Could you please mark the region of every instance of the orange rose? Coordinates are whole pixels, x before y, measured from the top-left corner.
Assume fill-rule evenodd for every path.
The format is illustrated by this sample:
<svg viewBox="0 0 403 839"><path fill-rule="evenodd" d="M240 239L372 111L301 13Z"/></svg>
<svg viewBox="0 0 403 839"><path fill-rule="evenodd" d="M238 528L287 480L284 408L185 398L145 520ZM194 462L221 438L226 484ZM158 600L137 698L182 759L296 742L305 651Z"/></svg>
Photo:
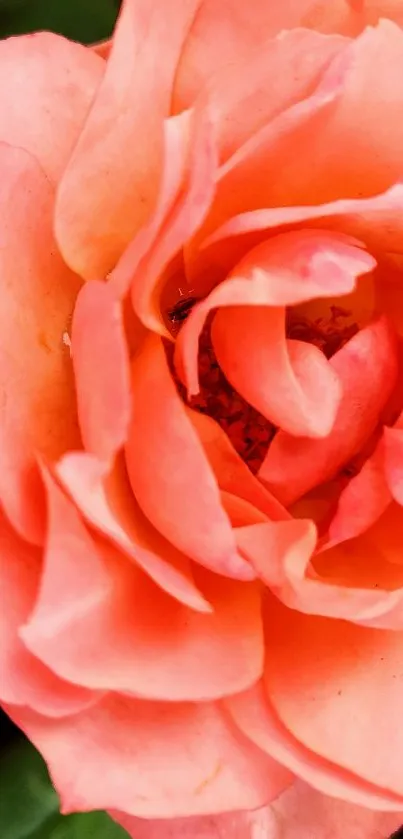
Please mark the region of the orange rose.
<svg viewBox="0 0 403 839"><path fill-rule="evenodd" d="M45 32L0 43L1 92L1 373L0 494L2 505L1 581L4 588L1 698L4 708L44 754L65 811L106 808L138 839L220 836L278 839L342 839L374 839L396 828L403 812L403 510L403 52L403 9L400 0L294 0L279 4L265 0L125 0L112 43L91 50Z"/></svg>

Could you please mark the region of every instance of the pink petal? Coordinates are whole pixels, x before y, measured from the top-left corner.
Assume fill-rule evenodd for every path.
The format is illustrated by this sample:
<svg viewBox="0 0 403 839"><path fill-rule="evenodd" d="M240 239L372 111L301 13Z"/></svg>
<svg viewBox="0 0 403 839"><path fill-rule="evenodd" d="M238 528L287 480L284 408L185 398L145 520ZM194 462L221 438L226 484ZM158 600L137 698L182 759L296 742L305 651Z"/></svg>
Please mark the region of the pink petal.
<svg viewBox="0 0 403 839"><path fill-rule="evenodd" d="M254 575L249 564L243 560L237 552L231 526L221 504L216 480L172 380L160 339L150 336L141 353L134 359L132 385L134 408L126 451L127 466L133 491L141 508L154 527L177 548L202 565L224 575L245 580L253 579Z"/></svg>
<svg viewBox="0 0 403 839"><path fill-rule="evenodd" d="M373 810L401 811L403 802L402 798L359 777L308 748L296 738L293 732L288 729L278 714L262 682L247 691L225 700L224 705L236 724L245 735L269 755L323 794L342 799L347 802L369 808Z"/></svg>
<svg viewBox="0 0 403 839"><path fill-rule="evenodd" d="M129 360L124 330L122 308L111 286L98 282L90 282L81 289L75 308L72 329L72 341L71 345L77 395L79 423L84 446L90 452L108 462L123 445L126 439L131 409L130 377Z"/></svg>
<svg viewBox="0 0 403 839"><path fill-rule="evenodd" d="M279 605L274 600L266 611L267 635L265 683L268 694L278 715L291 734L308 749L384 791L399 796L403 807L403 777L402 773L403 733L401 713L403 699L402 666L403 633L364 628L348 622L306 615Z"/></svg>
<svg viewBox="0 0 403 839"><path fill-rule="evenodd" d="M220 489L239 497L249 502L264 513L269 518L275 520L287 519L290 515L285 509L251 472L240 456L233 447L226 433L221 429L220 425L208 416L187 408L187 414L202 444L209 463L213 471Z"/></svg>
<svg viewBox="0 0 403 839"><path fill-rule="evenodd" d="M2 81L0 103L0 139L11 145L25 149L33 155L51 180L57 183L67 163L85 120L93 97L102 79L105 64L101 59L85 47L49 32L42 32L0 41L0 64Z"/></svg>
<svg viewBox="0 0 403 839"><path fill-rule="evenodd" d="M397 378L397 352L395 336L386 319L380 319L355 335L330 361L342 383L343 395L332 430L324 440L292 437L281 430L273 440L258 475L284 505L288 506L315 486L333 477L363 446L371 437L379 422L382 411L392 392Z"/></svg>
<svg viewBox="0 0 403 839"><path fill-rule="evenodd" d="M52 461L66 450L80 445L76 414L74 387L70 356L64 339L80 284L79 279L68 270L57 252L52 233L53 191L41 168L25 151L0 144L0 166L2 173L2 185L0 199L0 271L2 278L2 292L0 316L1 377L0 388L3 408L0 435L0 495L8 516L17 530L28 540L39 543L43 537L45 511L42 486L34 456L38 452Z"/></svg>
<svg viewBox="0 0 403 839"><path fill-rule="evenodd" d="M3 514L0 514L0 583L3 594L0 615L1 653L0 696L1 702L27 706L50 717L57 717L74 713L83 709L95 701L97 694L61 680L27 649L19 634L19 629L28 617L35 603L41 576L41 557L38 549L29 545L20 538L7 522Z"/></svg>
<svg viewBox="0 0 403 839"><path fill-rule="evenodd" d="M392 831L400 826L403 814L376 813L366 809L322 795L302 782L297 781L277 799L272 804L258 810L210 817L164 820L149 820L139 819L113 810L109 814L135 839L346 839L388 839Z"/></svg>
<svg viewBox="0 0 403 839"><path fill-rule="evenodd" d="M207 299L194 308L180 333L176 348L178 368L190 394L198 393L197 368L197 353L198 339L208 313L218 307L231 307L215 315L212 336L219 363L230 382L243 397L275 424L299 435L324 436L330 431L341 396L338 377L321 352L311 345L285 339L285 306L311 299L350 293L354 288L356 276L369 270L374 266L373 258L357 247L358 242L337 234L311 231L284 234L266 241L249 253L234 269L229 278L216 288Z"/></svg>
<svg viewBox="0 0 403 839"><path fill-rule="evenodd" d="M260 677L263 667L263 638L260 611L260 593L258 587L220 578L203 571L197 574L199 584L215 611L209 614L198 613L181 604L164 592L124 555L104 542L91 536L74 507L48 477L50 514L48 542L39 596L34 610L21 633L29 649L60 676L85 687L128 693L138 697L173 701L217 699L246 688Z"/></svg>
<svg viewBox="0 0 403 839"><path fill-rule="evenodd" d="M198 0L174 0L157 8L147 0L126 0L120 14L104 76L82 133L60 185L55 220L58 241L67 263L88 280L101 278L111 270L127 244L152 213L157 197L163 162L163 121L169 112L173 80L182 43L195 11Z"/></svg>
<svg viewBox="0 0 403 839"><path fill-rule="evenodd" d="M292 776L237 732L225 713L216 703L174 703L146 702L117 695L110 695L88 711L56 722L24 709L7 709L45 757L55 786L61 796L63 813L77 810L112 809L147 818L175 818L182 816L199 815L259 807L276 797L290 783Z"/></svg>
<svg viewBox="0 0 403 839"><path fill-rule="evenodd" d="M144 256L133 276L132 283L132 300L134 309L141 321L149 328L161 334L169 334L163 324L158 296L159 288L164 270L190 237L195 233L203 221L213 200L217 168L216 151L210 114L205 102L202 99L200 104L191 115L188 128L187 156L184 180L180 191L155 240L154 244ZM171 165L167 159L167 166Z"/></svg>
<svg viewBox="0 0 403 839"><path fill-rule="evenodd" d="M373 534L368 534L368 539L341 545L339 549L324 553L319 564L314 556L316 541L316 531L312 522L301 520L283 522L270 522L238 528L236 532L238 545L242 553L251 563L262 580L281 601L290 608L306 613L344 619L359 624L385 629L403 629L403 575L398 567L386 561L377 549Z"/></svg>
<svg viewBox="0 0 403 839"><path fill-rule="evenodd" d="M280 228L279 232L288 228L323 228L340 231L353 236L365 243L371 252L400 252L403 233L403 185L399 183L384 192L369 198L341 199L322 204L310 206L277 207L255 210L234 216L207 239L189 267L192 281L196 283L208 272L214 271L223 275L231 269L236 261L242 258L250 249L266 239L272 228Z"/></svg>
<svg viewBox="0 0 403 839"><path fill-rule="evenodd" d="M190 561L159 534L149 523L134 500L125 471L120 461L116 464L112 472L108 473L107 467L88 454L79 453L66 455L58 464L56 468L57 476L88 523L109 540L135 562L158 585L173 597L193 609L203 612L212 612L211 606L198 589L194 581Z"/></svg>
<svg viewBox="0 0 403 839"><path fill-rule="evenodd" d="M112 45L112 38L108 39L97 42L90 45L90 49L98 55L105 59L108 59Z"/></svg>

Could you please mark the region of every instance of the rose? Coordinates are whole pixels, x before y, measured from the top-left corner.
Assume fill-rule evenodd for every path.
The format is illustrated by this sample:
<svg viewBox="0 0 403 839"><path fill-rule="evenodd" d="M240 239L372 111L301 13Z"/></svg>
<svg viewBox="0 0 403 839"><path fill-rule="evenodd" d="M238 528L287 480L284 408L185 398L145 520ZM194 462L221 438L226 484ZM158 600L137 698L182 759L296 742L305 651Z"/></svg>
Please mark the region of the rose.
<svg viewBox="0 0 403 839"><path fill-rule="evenodd" d="M295 2L279 9L276 4L135 1L124 4L107 64L96 52L47 33L2 42L1 151L2 390L1 455L3 630L1 697L5 708L44 754L65 811L107 807L135 835L200 835L206 831L318 836L344 834L347 822L364 837L392 831L402 809L401 677L403 605L400 550L402 525L402 411L401 135L403 41L401 8L395 3ZM200 395L189 402L185 393L197 393L197 337L201 330Z"/></svg>

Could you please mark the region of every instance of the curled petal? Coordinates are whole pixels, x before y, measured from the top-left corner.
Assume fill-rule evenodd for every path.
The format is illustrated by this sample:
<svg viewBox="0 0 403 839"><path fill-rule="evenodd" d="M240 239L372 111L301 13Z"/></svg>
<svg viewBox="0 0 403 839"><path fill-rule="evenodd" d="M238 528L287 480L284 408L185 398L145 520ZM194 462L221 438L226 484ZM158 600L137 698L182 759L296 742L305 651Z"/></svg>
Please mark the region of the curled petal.
<svg viewBox="0 0 403 839"><path fill-rule="evenodd" d="M23 541L0 513L0 587L3 593L0 615L1 649L0 698L2 703L10 703L16 706L27 706L36 711L50 717L57 717L76 713L87 707L98 698L97 692L79 687L58 677L39 660L26 646L20 635L20 628L28 618L36 601L41 578L41 558L39 550Z"/></svg>
<svg viewBox="0 0 403 839"><path fill-rule="evenodd" d="M359 248L356 241L336 234L311 231L284 234L267 241L249 253L234 269L229 278L212 291L208 298L194 308L178 337L176 349L177 368L191 395L198 392L197 359L198 339L209 311L220 308L214 320L212 334L220 365L235 388L255 407L273 422L295 434L324 437L330 431L341 396L337 374L322 354L314 346L286 340L284 307L312 299L349 293L354 289L356 277L374 267L374 259Z"/></svg>
<svg viewBox="0 0 403 839"><path fill-rule="evenodd" d="M122 307L113 290L109 285L98 282L92 282L85 285L79 294L74 313L71 344L77 396L80 428L84 446L91 453L108 462L125 443L130 416L131 403L129 360L124 331Z"/></svg>
<svg viewBox="0 0 403 839"><path fill-rule="evenodd" d="M393 428L384 428L384 448L385 470L390 491L397 502L403 506L403 423L401 419L399 425Z"/></svg>
<svg viewBox="0 0 403 839"><path fill-rule="evenodd" d="M0 435L0 495L8 516L18 531L30 541L40 543L44 536L45 516L43 488L36 464L35 453L54 461L66 450L80 446L71 360L68 348L64 342L80 281L64 264L57 250L52 233L53 191L48 180L36 161L23 150L0 144L0 162L2 185L0 195L0 271L2 279L0 318L0 389L2 408Z"/></svg>
<svg viewBox="0 0 403 839"><path fill-rule="evenodd" d="M165 591L182 603L198 611L211 612L212 608L194 583L190 560L163 538L149 523L134 500L125 469L120 460L109 473L107 467L88 454L79 453L66 455L57 465L55 470L58 478L88 523L128 556L153 580Z"/></svg>
<svg viewBox="0 0 403 839"><path fill-rule="evenodd" d="M61 797L63 812L114 809L145 818L168 818L226 812L260 807L279 795L292 781L291 774L239 734L225 712L215 703L167 703L138 700L111 694L88 711L56 722L23 709L7 708L8 712L39 749L47 761L53 782Z"/></svg>
<svg viewBox="0 0 403 839"><path fill-rule="evenodd" d="M51 180L56 184L61 176L85 121L89 107L103 76L105 64L101 59L84 46L50 32L39 32L20 37L5 39L0 42L0 62L2 83L0 103L0 140L25 150L33 155Z"/></svg>
<svg viewBox="0 0 403 839"><path fill-rule="evenodd" d="M124 249L142 225L149 219L156 202L163 164L163 121L169 112L173 80L182 43L196 9L197 0L177 0L157 8L147 0L126 0L120 14L104 76L73 154L65 171L59 188L55 221L57 238L65 260L74 270L87 279L101 279L112 269ZM157 73L154 66L156 54L159 58ZM138 142L138 136L147 137L147 142Z"/></svg>
<svg viewBox="0 0 403 839"><path fill-rule="evenodd" d="M245 580L253 579L254 575L250 566L238 553L229 520L223 509L216 480L173 382L160 339L151 335L134 361L132 384L134 406L126 453L127 465L131 484L138 503L153 525L177 548L202 565L224 575Z"/></svg>
<svg viewBox="0 0 403 839"><path fill-rule="evenodd" d="M150 699L180 701L202 701L219 698L246 688L260 677L263 665L263 638L260 611L260 595L258 587L220 578L202 571L198 573L199 584L212 607L212 612L203 614L181 604L163 591L126 556L89 532L72 503L47 475L49 506L49 534L39 596L32 612L21 633L29 649L60 676L76 684L94 689L116 691Z"/></svg>
<svg viewBox="0 0 403 839"><path fill-rule="evenodd" d="M386 319L382 318L359 332L329 360L342 382L343 394L332 430L324 440L310 440L306 438L297 438L280 431L273 440L258 475L284 505L288 506L315 486L333 477L363 446L371 437L378 424L383 410L395 386L398 371L396 338Z"/></svg>

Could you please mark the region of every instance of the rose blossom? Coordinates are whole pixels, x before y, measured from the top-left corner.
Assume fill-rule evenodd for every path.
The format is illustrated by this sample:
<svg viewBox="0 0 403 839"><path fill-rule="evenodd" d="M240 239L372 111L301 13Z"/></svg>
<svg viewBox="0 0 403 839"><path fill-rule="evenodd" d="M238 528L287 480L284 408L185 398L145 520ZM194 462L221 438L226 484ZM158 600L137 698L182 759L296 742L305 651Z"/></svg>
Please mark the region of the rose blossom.
<svg viewBox="0 0 403 839"><path fill-rule="evenodd" d="M403 810L403 509L403 10L400 0L291 0L287 3L231 0L125 0L112 43L89 49L47 32L0 42L1 91L1 358L2 642L0 695L4 707L45 757L65 812L105 808L138 839L218 836L260 839L380 839L398 826Z"/></svg>

